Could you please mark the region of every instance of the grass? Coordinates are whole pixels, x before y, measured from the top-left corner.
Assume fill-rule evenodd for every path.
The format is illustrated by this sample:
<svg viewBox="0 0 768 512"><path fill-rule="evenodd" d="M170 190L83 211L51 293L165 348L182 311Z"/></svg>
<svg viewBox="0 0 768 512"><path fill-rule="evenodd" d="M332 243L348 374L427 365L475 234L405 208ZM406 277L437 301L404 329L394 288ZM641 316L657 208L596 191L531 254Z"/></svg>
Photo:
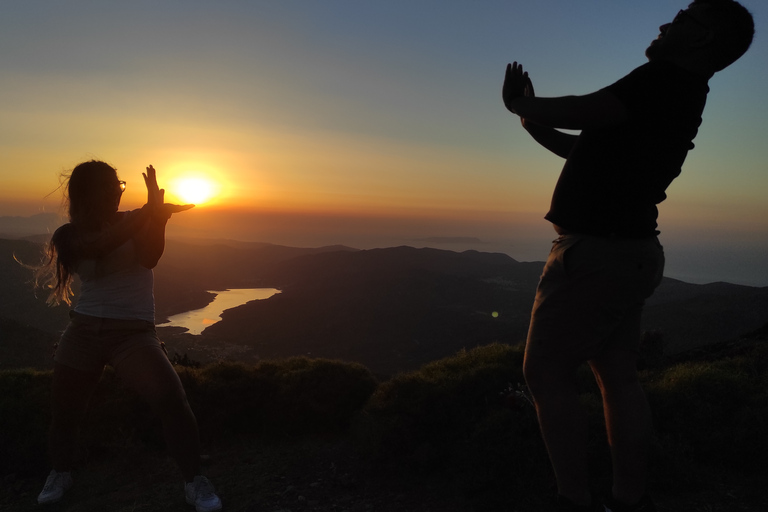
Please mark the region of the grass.
<svg viewBox="0 0 768 512"><path fill-rule="evenodd" d="M486 510L538 510L552 492L552 477L532 406L512 392L522 380L522 348L496 344L465 351L379 383L362 365L319 359L295 358L250 365L223 363L200 368L177 367L200 425L211 476L220 488L229 510L399 510ZM756 341L748 350L715 359L651 365L641 374L654 414L656 434L651 471L651 487L659 497L660 509L715 512L730 510L765 510L767 503L757 482L768 475L764 461L768 458L768 342ZM179 510L174 466L164 454L159 426L145 405L108 371L103 376L84 427L78 474L85 487L102 490L102 495L80 490L66 510L97 510L106 499L120 503L114 510ZM32 503L46 472L45 442L51 372L15 370L0 372L0 477L8 484L0 487L0 509L26 510L20 503ZM599 395L588 371L579 372L583 401L590 418L595 486L609 485L610 473Z"/></svg>

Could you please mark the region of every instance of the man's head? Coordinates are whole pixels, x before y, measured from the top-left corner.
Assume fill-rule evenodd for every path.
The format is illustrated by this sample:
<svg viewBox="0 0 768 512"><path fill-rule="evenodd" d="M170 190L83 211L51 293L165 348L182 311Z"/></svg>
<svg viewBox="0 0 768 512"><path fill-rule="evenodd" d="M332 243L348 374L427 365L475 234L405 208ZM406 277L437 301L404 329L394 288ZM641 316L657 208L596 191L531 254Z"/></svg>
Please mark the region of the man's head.
<svg viewBox="0 0 768 512"><path fill-rule="evenodd" d="M645 51L649 60L669 60L702 73L710 75L725 68L744 54L750 46L754 33L754 22L748 10L734 0L695 0L684 10L680 11L673 21L660 27L660 35Z"/></svg>

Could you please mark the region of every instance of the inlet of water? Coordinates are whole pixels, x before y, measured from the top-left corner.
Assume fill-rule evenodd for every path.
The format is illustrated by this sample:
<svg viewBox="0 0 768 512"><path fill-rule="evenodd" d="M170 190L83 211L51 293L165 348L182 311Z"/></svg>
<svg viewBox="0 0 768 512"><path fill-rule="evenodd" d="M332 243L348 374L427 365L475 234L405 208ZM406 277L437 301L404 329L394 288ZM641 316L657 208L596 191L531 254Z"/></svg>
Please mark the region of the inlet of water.
<svg viewBox="0 0 768 512"><path fill-rule="evenodd" d="M170 326L187 328L189 334L200 335L205 328L221 320L221 312L230 309L254 300L263 300L281 292L274 288L258 288L256 289L230 289L222 291L210 291L217 294L212 302L203 308L178 314L170 317L168 323L159 324L165 327Z"/></svg>

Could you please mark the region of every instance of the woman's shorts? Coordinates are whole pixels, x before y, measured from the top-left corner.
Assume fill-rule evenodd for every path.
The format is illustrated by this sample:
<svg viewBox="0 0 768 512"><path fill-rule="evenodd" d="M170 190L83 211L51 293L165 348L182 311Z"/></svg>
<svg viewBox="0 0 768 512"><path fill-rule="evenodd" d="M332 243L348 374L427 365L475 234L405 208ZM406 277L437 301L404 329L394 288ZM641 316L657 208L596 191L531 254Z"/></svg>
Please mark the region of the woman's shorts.
<svg viewBox="0 0 768 512"><path fill-rule="evenodd" d="M142 320L98 318L70 311L70 324L63 333L53 356L56 362L84 372L101 372L106 364L116 367L127 357L137 350L147 347L155 347L159 350L164 350L157 336L154 323Z"/></svg>

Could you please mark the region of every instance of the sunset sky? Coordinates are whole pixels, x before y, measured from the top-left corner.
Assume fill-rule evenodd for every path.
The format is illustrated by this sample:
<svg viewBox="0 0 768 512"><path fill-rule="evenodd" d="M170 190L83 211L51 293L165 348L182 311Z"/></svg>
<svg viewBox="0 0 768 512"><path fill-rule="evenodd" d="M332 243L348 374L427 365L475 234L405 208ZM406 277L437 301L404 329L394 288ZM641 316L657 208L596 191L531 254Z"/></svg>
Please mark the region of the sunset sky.
<svg viewBox="0 0 768 512"><path fill-rule="evenodd" d="M144 203L143 169L153 163L169 200L181 202L181 178L209 181L214 198L170 220L169 236L225 237L302 246L344 244L362 248L405 244L505 252L518 260L545 260L554 233L543 218L563 162L536 144L502 106L500 91L506 63L515 60L524 63L540 96L585 94L612 83L646 61L644 51L663 23L671 20L686 1L546 0L451 0L93 1L40 2L5 0L0 15L0 216L27 215L59 209L58 175L92 157L110 162L128 184L122 207L135 208ZM768 100L768 41L763 36L768 20L766 0L743 0L756 18L757 34L753 47L740 61L710 81L711 91L696 145L661 208L660 229L668 257L667 275L693 282L727 281L768 287ZM478 238L450 245L434 237Z"/></svg>

